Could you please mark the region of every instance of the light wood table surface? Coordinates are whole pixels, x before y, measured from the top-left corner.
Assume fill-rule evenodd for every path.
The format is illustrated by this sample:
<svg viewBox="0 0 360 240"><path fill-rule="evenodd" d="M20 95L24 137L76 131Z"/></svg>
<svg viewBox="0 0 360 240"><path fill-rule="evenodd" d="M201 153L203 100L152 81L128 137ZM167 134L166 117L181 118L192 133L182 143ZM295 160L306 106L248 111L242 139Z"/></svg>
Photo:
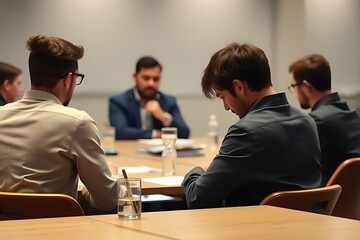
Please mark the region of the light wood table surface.
<svg viewBox="0 0 360 240"><path fill-rule="evenodd" d="M147 239L159 240L160 239L166 239L166 237L158 236L157 235L110 224L100 222L95 219L91 219L83 217L67 217L63 218L52 218L38 219L22 220L0 221L0 240L68 240L72 239L81 240L95 240L99 239L112 240L124 240ZM113 218L117 218L117 215L112 215Z"/></svg>
<svg viewBox="0 0 360 240"><path fill-rule="evenodd" d="M141 147L150 147L152 146L137 140L118 140L115 144L115 148L119 151L119 156L128 157L140 158L145 159L161 162L161 156L157 155L141 153L137 152L137 149ZM188 165L192 167L198 165L211 161L215 156L217 154L217 150L211 150L206 148L201 151L205 154L201 156L181 157L177 157L176 163L182 165ZM193 145L206 144L207 138L196 138L194 139L189 139Z"/></svg>
<svg viewBox="0 0 360 240"><path fill-rule="evenodd" d="M121 168L142 166L146 166L162 170L161 169L161 164L162 160L160 155L155 155L142 153L138 153L136 150L140 147L147 147L152 146L136 140L120 140L116 141L115 148L120 153L116 156L108 156L108 162L113 166ZM203 149L204 155L200 156L186 157L177 157L176 162L176 176L183 176L194 167L208 162L212 160L216 154L216 150ZM163 185L142 181L142 194L156 194L179 195L183 195L183 193L180 185ZM162 177L161 172L149 172L147 173L128 173L129 177L149 178ZM204 138L190 140L195 144L199 144L206 143L206 139Z"/></svg>
<svg viewBox="0 0 360 240"><path fill-rule="evenodd" d="M174 185L163 185L155 183L144 181L145 178L155 178L162 177L161 172L148 172L144 173L128 173L129 177L143 178L142 185L142 194L160 194L175 195L179 195L183 194L180 184ZM108 162L114 166L118 167L120 169L128 167L132 167L145 166L153 168L160 169L161 171L161 159L154 159L143 157L125 156L120 155L116 156L108 156ZM183 176L193 167L187 165L177 164L176 168L177 172L177 176ZM119 176L123 176L120 173Z"/></svg>
<svg viewBox="0 0 360 240"><path fill-rule="evenodd" d="M145 166L158 169L161 171L162 160L160 155L155 155L142 153L138 153L136 150L140 147L147 147L152 146L136 140L118 140L115 144L115 149L120 153L115 156L107 156L107 160L111 166L119 168ZM186 157L178 157L176 161L176 175L182 177L194 167L208 162L212 160L216 154L216 150L204 149L204 155L200 156ZM182 196L183 194L180 184L174 185L164 185L142 181L142 195L155 194L161 194ZM147 178L153 178L162 177L162 172L147 172L145 173L128 173L128 177L135 177L144 179ZM195 144L201 144L206 143L206 138L201 138L197 139L190 139ZM79 192L78 194L81 198L81 192L82 186L79 186Z"/></svg>
<svg viewBox="0 0 360 240"><path fill-rule="evenodd" d="M219 208L192 210L153 212L143 213L140 220L128 220L118 219L117 214L59 218L4 221L0 221L0 239L15 240L19 239L62 240L71 239L84 240L103 239L110 240L115 239L119 240L128 239L198 239L202 240L221 239L239 239L264 240L268 239L285 240L302 240L306 239L326 240L335 239L348 240L359 239L360 233L360 221L292 210L268 206L252 206L248 207Z"/></svg>
<svg viewBox="0 0 360 240"><path fill-rule="evenodd" d="M303 240L308 239L324 240L337 239L360 239L360 221L317 214L269 206L252 206L248 207L218 208L211 209L189 210L142 213L142 219L133 221L118 219L113 215L91 216L88 217L103 222L149 233L163 235L173 239L247 239L261 240L268 239L284 240L295 239Z"/></svg>

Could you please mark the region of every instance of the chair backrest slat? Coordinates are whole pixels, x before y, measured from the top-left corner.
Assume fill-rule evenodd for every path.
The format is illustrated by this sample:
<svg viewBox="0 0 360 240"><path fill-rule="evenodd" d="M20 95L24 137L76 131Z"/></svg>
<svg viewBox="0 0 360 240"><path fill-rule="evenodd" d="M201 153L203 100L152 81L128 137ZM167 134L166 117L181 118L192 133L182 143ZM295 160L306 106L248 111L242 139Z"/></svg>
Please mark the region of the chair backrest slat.
<svg viewBox="0 0 360 240"><path fill-rule="evenodd" d="M84 215L82 208L76 200L70 196L63 194L30 193L0 192L0 220L26 219L33 218L61 217L70 216L80 216Z"/></svg>
<svg viewBox="0 0 360 240"><path fill-rule="evenodd" d="M264 198L260 204L261 205L269 205L298 210L316 213L328 215L332 215L331 214L342 189L340 185L333 185L333 186L304 190L285 191L281 191L273 193Z"/></svg>
<svg viewBox="0 0 360 240"><path fill-rule="evenodd" d="M360 157L356 158L351 158L341 163L332 175L328 182L326 186L329 186L335 184L339 184L342 188L342 192L334 208L332 215L335 216L349 218L353 219L360 220Z"/></svg>

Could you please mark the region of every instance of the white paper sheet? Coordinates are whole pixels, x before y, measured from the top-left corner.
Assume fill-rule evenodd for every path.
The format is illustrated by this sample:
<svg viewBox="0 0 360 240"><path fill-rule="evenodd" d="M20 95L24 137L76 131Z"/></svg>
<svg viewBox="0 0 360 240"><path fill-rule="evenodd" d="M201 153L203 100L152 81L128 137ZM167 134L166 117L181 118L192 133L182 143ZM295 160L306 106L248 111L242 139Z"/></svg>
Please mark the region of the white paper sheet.
<svg viewBox="0 0 360 240"><path fill-rule="evenodd" d="M161 138L155 138L153 139L139 139L138 142L141 143L155 146L158 145L163 145L163 142ZM175 145L180 146L186 145L190 145L194 142L190 139L183 139L179 138L181 139L177 139Z"/></svg>
<svg viewBox="0 0 360 240"><path fill-rule="evenodd" d="M161 172L161 169L156 168L152 168L152 167L141 165L143 166L128 167L124 167L118 168L118 174L122 176L122 169L125 169L127 174L132 173L142 173L157 172Z"/></svg>
<svg viewBox="0 0 360 240"><path fill-rule="evenodd" d="M169 176L167 177L146 178L142 178L142 181L158 184L168 186L180 186L184 178L183 176Z"/></svg>

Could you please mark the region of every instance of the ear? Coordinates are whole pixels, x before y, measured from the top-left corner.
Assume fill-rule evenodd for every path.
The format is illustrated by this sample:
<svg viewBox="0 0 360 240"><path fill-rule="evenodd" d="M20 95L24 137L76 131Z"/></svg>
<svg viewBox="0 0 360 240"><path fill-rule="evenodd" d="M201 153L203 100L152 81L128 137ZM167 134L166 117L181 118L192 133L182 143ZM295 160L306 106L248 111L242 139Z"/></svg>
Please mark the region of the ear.
<svg viewBox="0 0 360 240"><path fill-rule="evenodd" d="M133 80L136 84L136 81L137 73L133 73Z"/></svg>
<svg viewBox="0 0 360 240"><path fill-rule="evenodd" d="M10 81L7 79L3 82L2 87L7 91L10 89L11 85Z"/></svg>
<svg viewBox="0 0 360 240"><path fill-rule="evenodd" d="M302 89L306 91L308 91L313 90L313 86L312 85L309 81L305 80L303 80L302 85Z"/></svg>
<svg viewBox="0 0 360 240"><path fill-rule="evenodd" d="M233 83L234 90L236 94L240 94L242 95L247 92L248 86L249 85L245 82L237 79L235 79L234 78Z"/></svg>
<svg viewBox="0 0 360 240"><path fill-rule="evenodd" d="M64 85L66 89L67 89L71 88L72 80L72 74L70 71L65 77L63 83L64 81Z"/></svg>

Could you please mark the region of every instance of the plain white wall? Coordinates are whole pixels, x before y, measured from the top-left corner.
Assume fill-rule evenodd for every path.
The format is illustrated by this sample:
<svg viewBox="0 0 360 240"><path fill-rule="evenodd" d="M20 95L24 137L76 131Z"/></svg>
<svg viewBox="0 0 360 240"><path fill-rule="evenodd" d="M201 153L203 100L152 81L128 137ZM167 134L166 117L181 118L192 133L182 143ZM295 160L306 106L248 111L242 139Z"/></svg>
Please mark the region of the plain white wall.
<svg viewBox="0 0 360 240"><path fill-rule="evenodd" d="M288 93L287 88L289 82L287 69L290 62L313 51L321 52L329 58L333 68L334 84L344 95L346 86L351 86L352 92L360 90L359 38L360 32L359 1L355 0L220 0L61 0L0 0L0 7L0 61L8 61L24 69L24 89L28 88L27 58L28 52L25 48L25 42L29 35L36 32L60 36L85 46L85 57L80 63L81 71L87 74L84 84L77 88L70 105L88 112L98 123L101 131L102 123L108 120L108 97L132 85L131 75L137 58L144 54L152 54L158 58L164 66L164 72L161 90L176 95L182 112L192 130L192 137L203 136L206 132L207 119L210 114L216 114L219 119L221 135L225 134L229 126L238 119L230 112L225 112L220 100L209 100L202 96L200 85L201 74L213 52L233 41L249 41L264 49L270 61L274 86L279 91L286 91L290 102L295 106L299 106L294 96ZM355 108L359 102L356 94L346 95Z"/></svg>
<svg viewBox="0 0 360 240"><path fill-rule="evenodd" d="M278 0L274 9L274 41L273 52L274 52L273 69L272 67L274 87L279 91L286 92L289 101L294 107L299 105L294 95L289 92L287 88L290 84L289 79L288 64L304 54L304 40L305 36L304 19L304 1L292 0Z"/></svg>
<svg viewBox="0 0 360 240"><path fill-rule="evenodd" d="M85 49L85 56L80 62L80 72L85 73L86 77L84 83L77 91L81 93L114 93L125 90L132 84L131 75L134 71L136 61L143 55L154 55L164 66L162 88L166 92L177 95L202 95L199 82L203 70L213 52L234 41L244 42L249 41L263 48L271 58L272 22L271 1L257 0L116 0L1 0L0 9L1 60L8 60L26 70L26 57L28 52L24 46L27 38L33 33L41 33L62 37L74 43L83 45ZM26 80L24 86L29 86ZM24 78L28 77L26 72Z"/></svg>
<svg viewBox="0 0 360 240"><path fill-rule="evenodd" d="M99 126L108 119L108 98L112 95L131 87L133 83L131 76L134 71L135 63L140 56L148 54L156 56L163 65L163 77L161 88L164 92L177 96L181 110L192 131L191 137L202 136L206 133L206 125L210 114L216 114L219 120L221 135L225 134L230 124L237 120L236 116L223 110L222 103L218 100L210 101L202 96L200 84L202 72L214 52L232 42L250 42L264 49L269 58L272 59L273 21L272 0L148 0L20 0L1 0L0 5L0 29L1 41L0 48L1 56L0 61L8 61L24 69L23 89L29 89L27 65L28 52L25 47L26 39L33 33L41 33L62 37L85 47L85 56L80 62L80 72L87 74L83 84L76 88L71 106L87 111L97 121Z"/></svg>
<svg viewBox="0 0 360 240"><path fill-rule="evenodd" d="M305 40L306 52L317 52L322 54L328 59L332 69L332 86L333 90L351 94L359 91L360 81L360 1L356 0L344 0L338 1L334 0L330 1L326 0L305 0L305 11L306 15L305 20L306 37Z"/></svg>

